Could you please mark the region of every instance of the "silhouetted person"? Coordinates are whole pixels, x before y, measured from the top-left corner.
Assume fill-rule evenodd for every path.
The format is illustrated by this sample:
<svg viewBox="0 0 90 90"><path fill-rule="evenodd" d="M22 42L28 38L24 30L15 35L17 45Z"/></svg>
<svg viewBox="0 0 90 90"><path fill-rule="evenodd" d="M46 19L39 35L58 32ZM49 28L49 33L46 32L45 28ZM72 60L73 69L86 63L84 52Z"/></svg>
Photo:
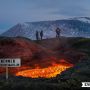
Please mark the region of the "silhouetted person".
<svg viewBox="0 0 90 90"><path fill-rule="evenodd" d="M40 35L42 41L43 38L43 31L41 29Z"/></svg>
<svg viewBox="0 0 90 90"><path fill-rule="evenodd" d="M58 37L60 37L61 29L57 28L56 31L56 37L60 38Z"/></svg>
<svg viewBox="0 0 90 90"><path fill-rule="evenodd" d="M36 31L36 40L39 40L39 33L40 32Z"/></svg>

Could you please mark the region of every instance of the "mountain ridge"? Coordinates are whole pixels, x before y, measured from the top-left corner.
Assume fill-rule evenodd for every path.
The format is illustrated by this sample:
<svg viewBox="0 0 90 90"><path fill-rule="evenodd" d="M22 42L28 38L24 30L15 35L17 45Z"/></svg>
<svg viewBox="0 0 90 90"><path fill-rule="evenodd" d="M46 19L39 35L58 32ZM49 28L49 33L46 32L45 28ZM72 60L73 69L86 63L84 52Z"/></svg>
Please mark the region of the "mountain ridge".
<svg viewBox="0 0 90 90"><path fill-rule="evenodd" d="M90 37L90 30L89 32L90 28L90 24L89 21L90 23L90 18L88 17L79 17L75 18L63 19L59 20L45 21L33 22L29 22L19 23L14 26L5 32L0 36L4 36L13 37L21 36L32 39L33 40L37 39L36 38L35 35L36 31L40 31L43 30L44 32L44 37L42 38L52 38L56 36L55 28L56 29L58 27L62 30L61 33L62 36L77 37Z"/></svg>

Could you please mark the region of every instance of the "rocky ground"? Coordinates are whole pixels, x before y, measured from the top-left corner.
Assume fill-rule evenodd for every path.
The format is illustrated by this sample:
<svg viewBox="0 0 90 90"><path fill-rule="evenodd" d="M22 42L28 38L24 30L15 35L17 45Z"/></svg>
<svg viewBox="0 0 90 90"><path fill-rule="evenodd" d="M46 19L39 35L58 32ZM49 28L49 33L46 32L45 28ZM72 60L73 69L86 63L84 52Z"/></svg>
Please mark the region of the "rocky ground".
<svg viewBox="0 0 90 90"><path fill-rule="evenodd" d="M58 59L63 58L69 62L75 65L73 66L75 67L70 68L63 72L59 75L58 75L54 78L47 79L43 78L31 79L33 78L18 77L10 75L8 81L5 80L5 75L0 75L0 89L3 90L10 90L23 89L30 90L28 89L35 90L43 90L41 89L48 90L67 90L65 89L74 90L81 89L81 82L84 81L90 81L90 52L90 39L84 38L68 38L62 37L59 39L54 38L46 40L38 41L32 41L28 39L19 37L20 38L9 38L1 37L0 40L0 58L7 57L13 57L17 56L22 58L22 65L24 66L28 66L31 64L27 62L37 63L38 60L41 60L41 62L44 66L43 62L44 64L46 59L47 60L48 60L53 56ZM11 72L13 72L17 71L17 69L11 69ZM29 68L27 67L23 68L23 70ZM0 72L3 72L3 69L0 69Z"/></svg>

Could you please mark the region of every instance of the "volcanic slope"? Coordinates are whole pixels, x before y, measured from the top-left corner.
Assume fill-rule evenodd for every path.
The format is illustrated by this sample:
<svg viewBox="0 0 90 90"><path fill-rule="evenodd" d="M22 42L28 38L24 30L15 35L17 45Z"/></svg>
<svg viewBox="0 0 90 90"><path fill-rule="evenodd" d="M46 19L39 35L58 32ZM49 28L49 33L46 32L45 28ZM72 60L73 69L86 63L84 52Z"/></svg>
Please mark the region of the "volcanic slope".
<svg viewBox="0 0 90 90"><path fill-rule="evenodd" d="M41 46L28 39L24 38L12 38L4 37L0 37L0 58L21 58L22 62L22 66L23 67L18 69L20 70L21 69L23 70L24 69L30 68L31 65L31 68L38 67L37 63L40 62L38 63L42 63L41 67L42 66L44 66L45 60L51 59L50 58L50 54L52 53L49 49L49 51ZM15 71L14 71L14 67L13 70L10 71L14 72L15 72L17 68L16 67Z"/></svg>
<svg viewBox="0 0 90 90"><path fill-rule="evenodd" d="M59 58L63 59L62 58L66 60L71 63L75 63L74 64L78 62L79 60L84 58L86 55L86 54L81 51L78 50L72 47L73 44L78 42L80 40L85 39L81 37L59 37L61 38L56 38L46 39L38 41L38 44L42 46L43 47L44 47L49 50L53 52L53 56L57 58L57 59L61 59ZM37 43L36 40L35 42Z"/></svg>
<svg viewBox="0 0 90 90"><path fill-rule="evenodd" d="M68 43L70 38L61 37L60 39L56 38L48 39L37 41L33 41L29 39L20 37L13 38L5 37L1 37L0 40L0 58L21 58L22 62L22 66L19 68L11 68L9 69L11 73L16 73L20 71L28 70L33 69L40 69L53 66L59 64L65 65L70 64L74 64L78 62L79 60L80 59L76 57L82 57L83 53L75 51L74 51L70 48L70 44ZM0 71L1 72L2 72L5 70L1 68ZM76 58L78 59L75 59Z"/></svg>

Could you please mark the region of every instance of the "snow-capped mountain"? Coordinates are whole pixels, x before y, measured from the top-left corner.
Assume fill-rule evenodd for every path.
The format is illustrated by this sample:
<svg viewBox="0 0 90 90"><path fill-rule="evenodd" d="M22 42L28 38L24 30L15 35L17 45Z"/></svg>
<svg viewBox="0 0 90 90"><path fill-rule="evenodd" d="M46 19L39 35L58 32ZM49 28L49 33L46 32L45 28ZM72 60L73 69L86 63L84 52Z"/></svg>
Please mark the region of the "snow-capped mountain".
<svg viewBox="0 0 90 90"><path fill-rule="evenodd" d="M83 22L90 23L90 17L76 17L71 19L76 20L78 20Z"/></svg>
<svg viewBox="0 0 90 90"><path fill-rule="evenodd" d="M44 38L51 38L56 36L55 30L58 26L61 30L61 35L63 36L78 37L90 37L90 18L88 17L79 17L77 18L73 18L60 20L50 21L46 21L34 22L30 22L20 23L14 26L2 34L1 36L15 37L20 36L26 37L31 39L35 39L35 35L36 31L40 31L43 30L44 34Z"/></svg>

